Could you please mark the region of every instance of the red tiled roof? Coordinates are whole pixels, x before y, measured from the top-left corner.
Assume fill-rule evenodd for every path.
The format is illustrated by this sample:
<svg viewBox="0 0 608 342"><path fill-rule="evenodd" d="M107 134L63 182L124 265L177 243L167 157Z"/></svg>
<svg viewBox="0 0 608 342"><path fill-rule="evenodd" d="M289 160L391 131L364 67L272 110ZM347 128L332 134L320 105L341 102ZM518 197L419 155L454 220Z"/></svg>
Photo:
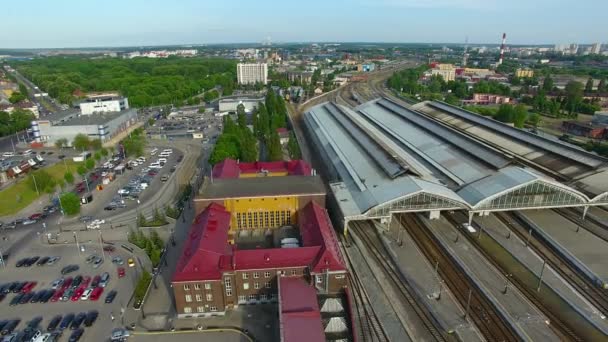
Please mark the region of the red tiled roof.
<svg viewBox="0 0 608 342"><path fill-rule="evenodd" d="M279 277L280 320L281 330L281 340L287 342L310 342L325 341L325 337L315 289L299 278Z"/></svg>
<svg viewBox="0 0 608 342"><path fill-rule="evenodd" d="M225 265L225 257L231 255L232 251L227 241L227 237L230 221L230 213L226 211L223 206L213 203L206 208L202 213L198 215L191 227L181 257L177 264L176 271L173 277L173 281L185 281L201 279L221 279L221 271Z"/></svg>
<svg viewBox="0 0 608 342"><path fill-rule="evenodd" d="M290 248L253 249L249 250L236 250L233 256L233 262L236 270L258 269L292 267L303 267L310 266L313 261L320 250L320 246L308 246L310 247Z"/></svg>
<svg viewBox="0 0 608 342"><path fill-rule="evenodd" d="M280 136L289 135L289 131L285 128L277 128L276 131Z"/></svg>
<svg viewBox="0 0 608 342"><path fill-rule="evenodd" d="M212 172L214 178L221 179L238 178L240 174L247 174L260 173L264 170L271 173L282 172L286 172L290 175L299 175L310 176L312 173L312 169L309 164L302 160L266 162L240 163L232 159L225 159L225 160L215 165Z"/></svg>
<svg viewBox="0 0 608 342"><path fill-rule="evenodd" d="M299 218L300 233L302 237L303 246L321 246L320 253L317 254L313 265L311 265L311 272L316 273L320 273L327 269L331 271L342 271L346 270L345 262L338 245L338 240L325 209L314 202L310 202L307 206L300 211Z"/></svg>

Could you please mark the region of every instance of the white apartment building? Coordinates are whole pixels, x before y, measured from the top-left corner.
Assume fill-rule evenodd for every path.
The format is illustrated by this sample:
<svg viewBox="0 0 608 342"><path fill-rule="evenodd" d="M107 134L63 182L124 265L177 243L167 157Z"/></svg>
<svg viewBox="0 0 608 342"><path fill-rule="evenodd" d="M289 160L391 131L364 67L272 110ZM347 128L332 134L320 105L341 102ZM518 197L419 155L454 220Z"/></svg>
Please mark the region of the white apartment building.
<svg viewBox="0 0 608 342"><path fill-rule="evenodd" d="M239 84L253 84L258 83L267 84L268 78L268 65L265 63L238 63L237 66L237 78Z"/></svg>
<svg viewBox="0 0 608 342"><path fill-rule="evenodd" d="M80 110L82 115L90 115L95 113L118 112L129 109L129 106L127 98L118 96L114 94L101 94L97 95L91 96L79 103Z"/></svg>

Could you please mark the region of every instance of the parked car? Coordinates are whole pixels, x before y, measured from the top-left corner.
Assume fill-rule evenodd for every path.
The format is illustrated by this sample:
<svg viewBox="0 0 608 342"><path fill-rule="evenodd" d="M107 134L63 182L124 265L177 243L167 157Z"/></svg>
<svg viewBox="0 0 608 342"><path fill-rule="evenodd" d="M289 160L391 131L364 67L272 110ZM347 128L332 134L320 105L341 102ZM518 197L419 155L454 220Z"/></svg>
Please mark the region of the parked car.
<svg viewBox="0 0 608 342"><path fill-rule="evenodd" d="M135 265L134 259L130 258L129 258L127 262L129 267L134 267Z"/></svg>
<svg viewBox="0 0 608 342"><path fill-rule="evenodd" d="M46 264L49 260L50 258L49 256L45 256L38 260L39 261L35 264L38 266L42 266Z"/></svg>
<svg viewBox="0 0 608 342"><path fill-rule="evenodd" d="M52 318L47 326L47 331L54 331L62 320L62 315L57 315Z"/></svg>
<svg viewBox="0 0 608 342"><path fill-rule="evenodd" d="M46 265L51 266L58 262L61 258L60 256L54 256L50 257L46 264Z"/></svg>
<svg viewBox="0 0 608 342"><path fill-rule="evenodd" d="M91 288L86 288L80 297L80 300L84 301L88 300L90 296L93 291Z"/></svg>
<svg viewBox="0 0 608 342"><path fill-rule="evenodd" d="M55 292L50 299L51 302L56 302L60 300L63 296L65 291L66 290L62 288L55 291Z"/></svg>
<svg viewBox="0 0 608 342"><path fill-rule="evenodd" d="M115 251L115 247L111 245L104 245L103 247L103 251L109 252L113 252Z"/></svg>
<svg viewBox="0 0 608 342"><path fill-rule="evenodd" d="M56 289L61 288L65 280L64 278L58 278L51 283L51 287L52 289Z"/></svg>
<svg viewBox="0 0 608 342"><path fill-rule="evenodd" d="M75 271L79 270L79 266L77 265L72 264L72 265L65 266L61 271L61 274L65 275Z"/></svg>
<svg viewBox="0 0 608 342"><path fill-rule="evenodd" d="M74 330L78 329L86 317L86 313L82 312L81 312L75 317L70 326L71 329Z"/></svg>
<svg viewBox="0 0 608 342"><path fill-rule="evenodd" d="M81 287L80 287L75 290L70 299L70 300L74 302L78 301L81 297L85 289Z"/></svg>
<svg viewBox="0 0 608 342"><path fill-rule="evenodd" d="M96 287L98 286L101 279L101 276L100 275L96 275L92 280L91 285L91 287Z"/></svg>
<svg viewBox="0 0 608 342"><path fill-rule="evenodd" d="M72 313L68 313L70 314L65 315L62 320L58 328L62 330L68 328L73 320L74 320L75 315Z"/></svg>
<svg viewBox="0 0 608 342"><path fill-rule="evenodd" d="M47 303L54 295L57 290L49 289L48 288L42 296L41 295L40 302L43 303Z"/></svg>
<svg viewBox="0 0 608 342"><path fill-rule="evenodd" d="M117 294L117 292L116 290L112 290L107 294L105 299L105 303L112 303L115 298Z"/></svg>
<svg viewBox="0 0 608 342"><path fill-rule="evenodd" d="M105 288L108 284L110 279L110 275L108 272L104 272L100 277L99 286L103 288Z"/></svg>
<svg viewBox="0 0 608 342"><path fill-rule="evenodd" d="M29 219L24 220L22 223L22 225L29 225L37 223L37 220L31 219L27 218Z"/></svg>
<svg viewBox="0 0 608 342"><path fill-rule="evenodd" d="M11 306L15 306L21 302L22 297L26 294L20 293L16 295L15 295L9 304Z"/></svg>
<svg viewBox="0 0 608 342"><path fill-rule="evenodd" d="M100 257L96 258L93 262L93 268L95 269L99 268L104 261L103 262L103 258Z"/></svg>
<svg viewBox="0 0 608 342"><path fill-rule="evenodd" d="M82 336L84 332L84 329L82 328L76 328L69 337L68 342L75 342L79 341Z"/></svg>
<svg viewBox="0 0 608 342"><path fill-rule="evenodd" d="M87 327L89 327L93 325L97 318L99 314L98 311L94 310L88 312L84 321L84 325Z"/></svg>
<svg viewBox="0 0 608 342"><path fill-rule="evenodd" d="M34 293L32 292L27 292L29 293L24 293L24 294L19 302L19 304L25 304L29 302L34 295Z"/></svg>
<svg viewBox="0 0 608 342"><path fill-rule="evenodd" d="M24 285L22 289L21 290L22 293L28 293L33 290L33 289L37 284L37 282L35 281L31 281Z"/></svg>
<svg viewBox="0 0 608 342"><path fill-rule="evenodd" d="M112 263L119 265L123 265L124 264L124 260L119 256L116 256L112 258Z"/></svg>
<svg viewBox="0 0 608 342"><path fill-rule="evenodd" d="M116 328L112 330L111 337L111 341L123 341L127 339L130 335L129 331L123 328Z"/></svg>
<svg viewBox="0 0 608 342"><path fill-rule="evenodd" d="M123 267L119 267L117 270L118 278L121 278L125 276L125 269Z"/></svg>
<svg viewBox="0 0 608 342"><path fill-rule="evenodd" d="M13 332L20 322L20 319L12 319L14 320L10 320L3 328L0 333L3 335L5 335L9 334Z"/></svg>
<svg viewBox="0 0 608 342"><path fill-rule="evenodd" d="M89 300L93 301L97 301L103 292L104 288L100 287L95 287L92 291L91 296L90 294Z"/></svg>

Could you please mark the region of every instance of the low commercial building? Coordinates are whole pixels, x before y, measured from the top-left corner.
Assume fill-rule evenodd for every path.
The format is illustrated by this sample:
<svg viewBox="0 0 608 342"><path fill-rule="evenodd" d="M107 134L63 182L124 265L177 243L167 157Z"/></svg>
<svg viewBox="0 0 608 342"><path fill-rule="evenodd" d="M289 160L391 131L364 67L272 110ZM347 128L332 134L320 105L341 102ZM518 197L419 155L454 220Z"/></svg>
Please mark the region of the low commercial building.
<svg viewBox="0 0 608 342"><path fill-rule="evenodd" d="M288 72L288 78L291 82L295 82L297 80L301 83L305 83L310 84L312 80L313 73L311 72Z"/></svg>
<svg viewBox="0 0 608 342"><path fill-rule="evenodd" d="M226 98L219 100L219 112L236 113L238 107L241 103L245 108L245 112L250 113L254 111L259 105L259 103L263 103L265 101L264 97L236 97L232 98Z"/></svg>
<svg viewBox="0 0 608 342"><path fill-rule="evenodd" d="M268 65L265 63L237 63L237 79L239 84L257 84L255 83L267 84L268 78Z"/></svg>
<svg viewBox="0 0 608 342"><path fill-rule="evenodd" d="M510 97L506 96L497 95L491 94L487 94L475 93L471 99L462 100L462 103L468 105L489 105L504 104L508 104L512 102Z"/></svg>
<svg viewBox="0 0 608 342"><path fill-rule="evenodd" d="M453 65L449 64L438 64L436 68L431 69L431 75L433 76L438 75L442 77L445 82L446 80L446 82L455 80L456 74L456 69Z"/></svg>
<svg viewBox="0 0 608 342"><path fill-rule="evenodd" d="M38 106L33 103L29 101L22 101L17 103L11 104L12 103L4 104L0 104L0 111L4 111L10 114L14 111L20 109L20 110L24 110L32 112L37 119L40 115Z"/></svg>
<svg viewBox="0 0 608 342"><path fill-rule="evenodd" d="M604 139L607 135L607 125L600 125L592 123L585 123L571 120L569 121L563 121L562 125L562 129L568 133L579 136L582 136L595 139Z"/></svg>
<svg viewBox="0 0 608 342"><path fill-rule="evenodd" d="M117 112L108 112L101 114L82 115L77 111L66 111L50 115L32 122L31 126L36 144L53 145L57 140L65 138L70 145L77 134L86 134L91 140L99 139L103 142L109 140L119 133L124 131L133 125L137 122L137 112L134 108L129 110Z"/></svg>
<svg viewBox="0 0 608 342"><path fill-rule="evenodd" d="M534 77L534 72L532 69L526 68L518 68L515 73L515 76L519 78L530 78Z"/></svg>
<svg viewBox="0 0 608 342"><path fill-rule="evenodd" d="M96 113L119 112L129 109L128 99L120 96L116 93L101 93L97 94L90 94L83 100L77 104L82 115L90 115Z"/></svg>
<svg viewBox="0 0 608 342"><path fill-rule="evenodd" d="M266 248L246 248L238 243L232 244L229 237L232 213L220 204L212 203L196 216L191 228L172 280L172 285L178 318L224 314L227 310L246 304L276 302L278 298L278 285L282 278L300 279L322 294L343 294L347 283L347 271L344 260L338 245L337 238L325 209L315 202L309 202L300 212L299 234L288 240L297 240L298 244L287 246L283 244Z"/></svg>

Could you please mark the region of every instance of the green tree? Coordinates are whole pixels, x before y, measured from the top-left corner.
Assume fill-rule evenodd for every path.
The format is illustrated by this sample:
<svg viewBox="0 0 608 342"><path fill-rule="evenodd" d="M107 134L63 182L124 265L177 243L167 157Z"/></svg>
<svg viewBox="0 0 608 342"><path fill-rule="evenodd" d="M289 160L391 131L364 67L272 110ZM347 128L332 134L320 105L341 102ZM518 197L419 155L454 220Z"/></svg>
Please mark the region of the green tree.
<svg viewBox="0 0 608 342"><path fill-rule="evenodd" d="M97 161L100 161L102 157L100 152L96 152L94 155L94 159Z"/></svg>
<svg viewBox="0 0 608 342"><path fill-rule="evenodd" d="M291 131L290 133L288 145L288 150L290 157L292 160L296 160L301 159L301 153L294 131Z"/></svg>
<svg viewBox="0 0 608 342"><path fill-rule="evenodd" d="M59 149L61 149L68 146L68 140L65 138L60 138L55 141L55 147Z"/></svg>
<svg viewBox="0 0 608 342"><path fill-rule="evenodd" d="M91 143L91 142L88 136L84 134L80 133L75 136L72 145L74 148L79 150L84 151L88 149Z"/></svg>
<svg viewBox="0 0 608 342"><path fill-rule="evenodd" d="M271 133L270 138L267 144L269 160L272 161L279 161L283 160L282 149L281 150L280 138L276 130Z"/></svg>
<svg viewBox="0 0 608 342"><path fill-rule="evenodd" d="M28 98L27 97L27 96L19 92L16 92L12 93L9 99L9 102L13 104L20 102Z"/></svg>
<svg viewBox="0 0 608 342"><path fill-rule="evenodd" d="M87 159L86 159L85 163L85 167L89 170L93 170L95 167L95 160L91 158Z"/></svg>
<svg viewBox="0 0 608 342"><path fill-rule="evenodd" d="M603 93L608 92L608 87L607 80L605 77L600 80L600 81L597 88L598 93Z"/></svg>
<svg viewBox="0 0 608 342"><path fill-rule="evenodd" d="M74 177L73 173L69 172L65 172L64 176L64 180L65 180L67 184L73 184L74 182Z"/></svg>
<svg viewBox="0 0 608 342"><path fill-rule="evenodd" d="M91 140L89 147L94 150L100 150L102 147L102 141L99 139L93 139L95 140Z"/></svg>
<svg viewBox="0 0 608 342"><path fill-rule="evenodd" d="M41 169L30 173L28 177L28 184L32 190L37 191L41 193L50 191L49 189L52 191L57 183L49 173L43 169Z"/></svg>
<svg viewBox="0 0 608 342"><path fill-rule="evenodd" d="M583 95L583 85L579 82L571 81L566 84L565 91L566 98L565 99L565 106L569 114L576 112L578 108L582 101Z"/></svg>
<svg viewBox="0 0 608 342"><path fill-rule="evenodd" d="M519 77L513 76L511 79L511 85L515 86L519 86L521 83L521 81Z"/></svg>
<svg viewBox="0 0 608 342"><path fill-rule="evenodd" d="M153 243L156 248L160 250L164 248L164 243L160 236L156 230L153 230L150 235L150 239Z"/></svg>
<svg viewBox="0 0 608 342"><path fill-rule="evenodd" d="M69 192L61 194L60 199L61 205L66 215L72 216L78 214L80 211L80 199L75 193Z"/></svg>
<svg viewBox="0 0 608 342"><path fill-rule="evenodd" d="M242 103L237 106L237 120L238 126L242 128L246 128L247 124L246 123L246 118L245 107Z"/></svg>
<svg viewBox="0 0 608 342"><path fill-rule="evenodd" d="M547 75L544 80L543 83L542 89L546 92L550 92L553 90L554 84L553 80L550 75Z"/></svg>
<svg viewBox="0 0 608 342"><path fill-rule="evenodd" d="M528 117L528 113L526 108L524 105L518 104L520 105L515 106L513 114L513 122L515 127L519 128L523 128L526 121Z"/></svg>
<svg viewBox="0 0 608 342"><path fill-rule="evenodd" d="M108 156L108 152L109 153L107 149L105 148L101 148L100 152L103 157L104 157Z"/></svg>
<svg viewBox="0 0 608 342"><path fill-rule="evenodd" d="M87 168L83 165L79 165L77 168L77 172L80 176L84 176L87 172Z"/></svg>
<svg viewBox="0 0 608 342"><path fill-rule="evenodd" d="M528 120L529 124L533 126L533 127L537 127L539 124L541 120L541 116L537 113L533 113L528 116Z"/></svg>
<svg viewBox="0 0 608 342"><path fill-rule="evenodd" d="M142 227L147 225L147 221L143 213L139 213L138 220L138 226ZM137 240L140 241L142 240ZM138 245L139 247L139 244Z"/></svg>
<svg viewBox="0 0 608 342"><path fill-rule="evenodd" d="M499 108L494 118L495 119L502 122L507 123L512 123L514 120L514 109L512 105L504 104L499 107Z"/></svg>
<svg viewBox="0 0 608 342"><path fill-rule="evenodd" d="M593 91L594 82L592 77L589 77L586 83L584 92L587 93L592 93Z"/></svg>

